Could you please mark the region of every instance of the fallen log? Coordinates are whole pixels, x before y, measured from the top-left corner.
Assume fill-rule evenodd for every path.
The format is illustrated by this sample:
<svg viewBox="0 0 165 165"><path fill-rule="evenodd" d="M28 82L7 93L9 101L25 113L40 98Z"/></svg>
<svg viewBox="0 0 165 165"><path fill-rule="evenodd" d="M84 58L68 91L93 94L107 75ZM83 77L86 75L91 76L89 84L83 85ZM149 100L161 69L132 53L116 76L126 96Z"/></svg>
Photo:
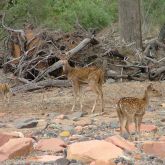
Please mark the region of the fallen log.
<svg viewBox="0 0 165 165"><path fill-rule="evenodd" d="M22 85L11 88L12 93L17 93L22 92L31 91L47 87L67 87L71 86L71 84L69 80L53 80L49 79L51 80L44 80L37 83L30 83L32 82Z"/></svg>
<svg viewBox="0 0 165 165"><path fill-rule="evenodd" d="M154 69L149 72L149 78L150 80L154 80L160 76L162 76L160 75L164 72L165 74L165 66L163 66L157 69Z"/></svg>
<svg viewBox="0 0 165 165"><path fill-rule="evenodd" d="M90 43L95 42L92 40L98 41L92 37L94 36L90 37L92 38L86 38L76 46L76 47L65 53L66 56L65 57L58 55L57 56L60 60L62 57L65 58L70 59L73 55L77 53ZM60 68L61 66L61 62L59 61L55 63L40 73L33 81L33 82L37 82L41 80L44 76L55 70Z"/></svg>

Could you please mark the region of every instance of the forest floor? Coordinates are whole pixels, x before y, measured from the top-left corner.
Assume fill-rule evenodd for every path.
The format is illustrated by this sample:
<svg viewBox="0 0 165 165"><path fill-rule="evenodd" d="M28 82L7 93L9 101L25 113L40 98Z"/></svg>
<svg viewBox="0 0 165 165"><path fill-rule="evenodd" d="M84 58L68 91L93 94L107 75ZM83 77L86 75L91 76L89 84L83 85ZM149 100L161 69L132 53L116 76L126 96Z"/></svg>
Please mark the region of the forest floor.
<svg viewBox="0 0 165 165"><path fill-rule="evenodd" d="M23 93L19 93L14 96L11 96L9 105L6 108L3 104L2 99L0 101L0 132L9 132L14 131L21 132L26 136L24 137L34 136L38 139L60 137L60 133L67 130L70 135L64 139L69 144L79 141L84 141L97 139L101 140L113 135L119 135L119 124L116 111L116 104L119 98L127 96L143 97L144 91L146 87L150 82L137 82L134 81L130 82L126 82L110 83L112 84L105 83L103 86L104 97L105 103L105 114L99 116L100 108L100 104L97 105L95 114L91 114L90 110L94 101L94 95L91 91L85 92L84 103L84 107L83 109L86 113L82 116L75 116L75 119L68 116L75 115L71 110L73 99L72 88L50 88ZM152 97L150 101L150 106L144 117L143 123L156 126L158 128L156 132L148 131L150 132L142 132L142 136L138 144L144 143L147 141L156 140L164 135L165 125L165 106L164 108L165 100L165 82L153 82L154 86L157 90L161 91L163 95L162 97ZM132 155L128 155L131 159L133 158L135 163L142 164L150 164L155 162L155 164L164 164L163 160L156 157L151 156L139 149L138 152L142 155L136 159ZM24 128L20 129L16 128L17 123L21 123L21 121L27 119L32 119L37 120L38 124L32 128ZM7 162L3 164L21 164L19 159L17 161L15 160L5 161ZM75 134L79 135L77 139L72 141L70 137L74 137ZM80 124L82 131L75 131ZM75 110L81 114L78 105ZM81 124L76 121L85 121L85 124ZM48 123L50 124L45 130L45 128ZM22 158L26 162L26 157ZM133 142L137 145L138 142ZM58 117L60 116L66 116L64 117ZM37 156L37 150L35 154ZM42 155L41 153L38 155Z"/></svg>

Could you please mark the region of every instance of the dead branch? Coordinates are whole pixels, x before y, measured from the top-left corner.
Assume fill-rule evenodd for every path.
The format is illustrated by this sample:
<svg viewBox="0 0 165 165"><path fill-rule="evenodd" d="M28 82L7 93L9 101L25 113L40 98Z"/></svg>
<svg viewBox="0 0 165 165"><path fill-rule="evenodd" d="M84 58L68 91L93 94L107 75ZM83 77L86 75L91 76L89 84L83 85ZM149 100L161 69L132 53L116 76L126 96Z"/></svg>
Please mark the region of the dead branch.
<svg viewBox="0 0 165 165"><path fill-rule="evenodd" d="M67 80L45 80L41 81L37 83L29 83L27 84L14 87L11 89L13 93L23 92L27 91L31 91L47 87L67 87L71 86L71 83Z"/></svg>
<svg viewBox="0 0 165 165"><path fill-rule="evenodd" d="M68 59L72 57L73 55L77 53L90 43L95 43L95 44L99 42L93 37L95 36L90 37L92 38L86 38L81 42L80 43L79 45L78 45L74 48L67 52L66 53L67 58L68 56Z"/></svg>
<svg viewBox="0 0 165 165"><path fill-rule="evenodd" d="M165 73L165 66L163 66L157 69L152 69L149 74L149 79L152 80L156 79L158 77L163 73Z"/></svg>
<svg viewBox="0 0 165 165"><path fill-rule="evenodd" d="M6 26L4 23L5 16L5 12L2 16L1 14L1 19L2 25L4 29L11 32L20 33L23 38L25 39L25 34L23 30L22 29L16 30Z"/></svg>

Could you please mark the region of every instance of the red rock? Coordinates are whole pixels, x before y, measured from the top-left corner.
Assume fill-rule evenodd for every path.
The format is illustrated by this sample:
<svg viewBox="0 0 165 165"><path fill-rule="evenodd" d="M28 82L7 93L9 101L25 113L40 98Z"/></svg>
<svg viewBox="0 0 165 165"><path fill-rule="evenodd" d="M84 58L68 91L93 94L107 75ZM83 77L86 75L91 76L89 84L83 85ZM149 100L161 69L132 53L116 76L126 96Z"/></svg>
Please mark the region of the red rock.
<svg viewBox="0 0 165 165"><path fill-rule="evenodd" d="M56 119L64 119L65 117L65 115L63 114L56 116Z"/></svg>
<svg viewBox="0 0 165 165"><path fill-rule="evenodd" d="M74 122L75 125L84 127L85 126L93 124L92 123L91 119L89 119L85 118L87 119L82 119L78 121Z"/></svg>
<svg viewBox="0 0 165 165"><path fill-rule="evenodd" d="M157 131L157 127L155 125L149 124L141 124L141 126L140 130L143 132L156 132ZM129 128L130 128L130 132L135 132L135 125L133 124L131 124ZM119 130L118 128L117 130Z"/></svg>
<svg viewBox="0 0 165 165"><path fill-rule="evenodd" d="M22 136L24 135L20 132L4 132L0 133L0 146L2 146L3 145L11 139L13 138L17 138L21 136Z"/></svg>
<svg viewBox="0 0 165 165"><path fill-rule="evenodd" d="M6 115L6 113L0 113L0 117L2 117Z"/></svg>
<svg viewBox="0 0 165 165"><path fill-rule="evenodd" d="M60 139L56 138L53 138L49 139L43 139L39 140L39 141L36 146L35 148L36 150L45 151L61 152L63 151L66 146L66 144Z"/></svg>
<svg viewBox="0 0 165 165"><path fill-rule="evenodd" d="M46 155L41 155L43 156L39 156L31 157L27 158L27 162L40 162L44 163L52 161L56 161L58 159L62 158L62 156Z"/></svg>
<svg viewBox="0 0 165 165"><path fill-rule="evenodd" d="M152 141L154 142L150 141L152 142L145 142L142 147L142 149L143 149L145 153L154 155L158 156L162 158L165 158L165 142L163 141L158 141L156 142Z"/></svg>
<svg viewBox="0 0 165 165"><path fill-rule="evenodd" d="M122 149L129 151L135 151L136 149L135 144L126 140L120 136L118 135L114 135L116 136L112 136L105 139L107 142L110 142L118 147L120 147Z"/></svg>
<svg viewBox="0 0 165 165"><path fill-rule="evenodd" d="M10 135L8 135L1 133L0 136L0 146L4 145L5 143L9 141L9 139L14 138Z"/></svg>
<svg viewBox="0 0 165 165"><path fill-rule="evenodd" d="M107 142L103 140L93 140L91 141L87 141L74 143L69 146L68 149L67 158L70 159L74 159L79 160L85 163L90 163L93 161L98 160L107 162L111 162L111 161L119 156L123 155L123 151L122 150L111 143Z"/></svg>
<svg viewBox="0 0 165 165"><path fill-rule="evenodd" d="M31 151L33 147L32 143L32 139L30 138L14 138L16 139L11 139L2 146L0 148L0 161L4 161L4 160L13 158L26 155L27 154L31 152L29 151Z"/></svg>
<svg viewBox="0 0 165 165"><path fill-rule="evenodd" d="M13 137L14 138L23 138L24 136L25 135L21 132L14 131L10 132L4 132L1 134L9 135Z"/></svg>
<svg viewBox="0 0 165 165"><path fill-rule="evenodd" d="M165 141L165 136L163 136L159 138L159 141Z"/></svg>
<svg viewBox="0 0 165 165"><path fill-rule="evenodd" d="M139 153L135 153L134 155L134 159L137 160L141 160L142 159L142 155Z"/></svg>
<svg viewBox="0 0 165 165"><path fill-rule="evenodd" d="M91 164L89 165L117 165L112 161L103 161L97 160L99 161L95 161L91 162Z"/></svg>
<svg viewBox="0 0 165 165"><path fill-rule="evenodd" d="M75 129L77 132L81 132L83 129L83 127L81 126L76 126Z"/></svg>
<svg viewBox="0 0 165 165"><path fill-rule="evenodd" d="M155 125L151 124L141 124L141 129L139 129L143 132L156 132L157 131L157 127ZM130 127L130 131L133 131L131 132L135 131L135 127L133 123Z"/></svg>

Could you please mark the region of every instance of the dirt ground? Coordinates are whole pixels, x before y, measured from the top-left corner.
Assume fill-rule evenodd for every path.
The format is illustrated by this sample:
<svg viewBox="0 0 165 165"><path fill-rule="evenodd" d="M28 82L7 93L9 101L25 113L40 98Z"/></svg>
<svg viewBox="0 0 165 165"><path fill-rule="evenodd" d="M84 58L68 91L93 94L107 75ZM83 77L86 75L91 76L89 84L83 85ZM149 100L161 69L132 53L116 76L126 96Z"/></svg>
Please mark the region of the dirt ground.
<svg viewBox="0 0 165 165"><path fill-rule="evenodd" d="M68 114L72 113L71 110L73 99L72 88L47 88L49 89L44 89L31 92L21 93L16 94L15 96L11 96L9 105L6 108L3 104L2 98L0 101L0 113L6 113L2 120L10 120L10 118L15 119L29 117L33 116L37 117L41 117L45 114L55 112L64 114ZM103 88L105 104L105 111L107 115L108 113L109 118L116 116L115 108L116 106L116 102L122 97L129 96L142 97L144 93L145 87L151 82L126 82L120 83L104 84ZM164 94L165 88L165 82L152 82L157 90L161 91L163 96L159 97L151 98L150 104L152 108L156 110L155 113L162 110L161 104L165 102L164 100L165 96ZM94 100L95 95L90 91L85 92L84 102L84 106L83 110L89 114ZM96 108L97 114L100 110L100 104L98 104ZM77 105L76 110L79 111L79 105Z"/></svg>

